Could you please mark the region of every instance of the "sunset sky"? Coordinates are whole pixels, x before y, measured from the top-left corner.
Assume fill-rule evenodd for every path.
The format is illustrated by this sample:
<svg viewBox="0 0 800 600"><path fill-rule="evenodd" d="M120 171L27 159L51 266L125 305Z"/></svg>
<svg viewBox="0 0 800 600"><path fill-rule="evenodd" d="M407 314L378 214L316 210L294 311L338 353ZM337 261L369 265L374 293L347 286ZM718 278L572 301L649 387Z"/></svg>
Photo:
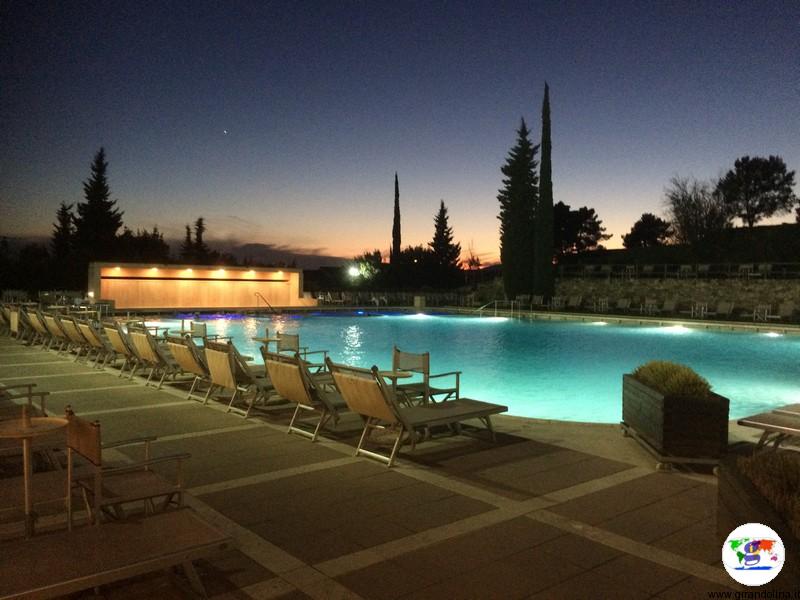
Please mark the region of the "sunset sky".
<svg viewBox="0 0 800 600"><path fill-rule="evenodd" d="M157 226L169 238L182 238L184 223L205 216L211 237L274 244L300 251L349 257L374 248L387 250L391 238L394 172L399 174L403 245L429 242L440 198L447 204L456 238L487 261L497 259L499 172L523 116L538 139L544 80L551 88L554 200L596 209L616 245L643 212L661 213L663 189L674 174L716 179L741 155L782 155L790 169L800 169L799 3L787 2L262 2L67 2L19 0L0 4L0 236L48 235L60 201L79 203L95 150L106 147L111 189L131 229Z"/></svg>

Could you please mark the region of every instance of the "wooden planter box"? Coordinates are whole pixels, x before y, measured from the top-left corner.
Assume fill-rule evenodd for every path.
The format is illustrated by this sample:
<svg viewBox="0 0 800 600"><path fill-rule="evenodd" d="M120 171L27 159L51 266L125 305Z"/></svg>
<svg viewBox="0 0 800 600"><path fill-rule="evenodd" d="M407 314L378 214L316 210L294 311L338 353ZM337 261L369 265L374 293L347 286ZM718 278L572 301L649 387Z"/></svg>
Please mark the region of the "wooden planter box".
<svg viewBox="0 0 800 600"><path fill-rule="evenodd" d="M779 575L771 582L760 589L789 590L800 589L800 571L797 567L800 563L800 541L794 536L785 520L777 513L773 507L759 492L748 478L738 470L736 463L737 456L729 455L719 463L718 476L717 533L721 548L731 531L740 525L752 522L761 523L770 527L778 534L783 542L786 553L784 566Z"/></svg>
<svg viewBox="0 0 800 600"><path fill-rule="evenodd" d="M726 453L728 442L728 427L729 399L713 393L705 399L666 397L635 379L628 373L623 378L623 424L645 441L660 455L682 458L717 459Z"/></svg>

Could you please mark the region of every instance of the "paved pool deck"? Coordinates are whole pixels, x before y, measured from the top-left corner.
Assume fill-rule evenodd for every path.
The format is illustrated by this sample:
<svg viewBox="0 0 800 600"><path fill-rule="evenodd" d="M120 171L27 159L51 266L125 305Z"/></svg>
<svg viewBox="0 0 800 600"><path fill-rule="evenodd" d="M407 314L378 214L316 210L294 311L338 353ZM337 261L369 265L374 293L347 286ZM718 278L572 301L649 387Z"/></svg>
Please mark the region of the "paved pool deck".
<svg viewBox="0 0 800 600"><path fill-rule="evenodd" d="M656 472L654 459L616 425L571 423L502 416L494 420L498 432L496 444L478 436L439 436L418 445L413 454L406 445L392 470L369 459L352 456L361 422L351 414L316 443L285 432L291 410L273 407L246 420L213 401L206 406L186 398L187 382L169 383L161 391L118 376L113 369L98 370L69 356L28 346L9 338L0 338L0 383L10 386L31 381L48 392L48 412L60 415L69 404L79 416L100 420L105 441L155 434L154 455L184 451L192 454L187 470L188 504L235 540L237 548L214 560L201 561L197 569L212 599L443 598L658 598L665 599L708 598L710 592L740 589L722 568L716 525L716 478L709 472ZM187 593L166 574L155 573L103 588L105 598L185 598ZM108 459L125 462L140 457L132 451L109 451ZM731 438L753 440L752 433L733 425Z"/></svg>

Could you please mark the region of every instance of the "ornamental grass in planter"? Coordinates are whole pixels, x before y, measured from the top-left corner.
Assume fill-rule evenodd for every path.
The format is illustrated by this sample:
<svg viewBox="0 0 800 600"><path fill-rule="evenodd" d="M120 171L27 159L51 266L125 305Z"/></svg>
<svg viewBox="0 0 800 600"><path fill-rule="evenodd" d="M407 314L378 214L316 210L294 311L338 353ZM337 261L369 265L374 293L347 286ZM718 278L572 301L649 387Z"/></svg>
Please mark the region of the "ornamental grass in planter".
<svg viewBox="0 0 800 600"><path fill-rule="evenodd" d="M653 361L639 367L631 374L623 374L623 423L661 455L684 458L715 459L723 455L727 449L729 400L713 392L708 382L688 367L665 361Z"/></svg>

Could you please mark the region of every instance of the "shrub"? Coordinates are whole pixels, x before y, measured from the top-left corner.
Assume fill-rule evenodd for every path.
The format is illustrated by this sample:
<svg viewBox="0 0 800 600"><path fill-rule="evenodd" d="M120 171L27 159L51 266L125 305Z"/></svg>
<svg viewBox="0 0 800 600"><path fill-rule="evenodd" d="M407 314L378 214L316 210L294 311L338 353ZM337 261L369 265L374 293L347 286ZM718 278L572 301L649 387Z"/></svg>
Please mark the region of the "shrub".
<svg viewBox="0 0 800 600"><path fill-rule="evenodd" d="M752 482L754 486L787 522L794 535L800 539L800 457L792 456L787 453L763 452L755 455L744 457L739 457L737 463L740 470Z"/></svg>
<svg viewBox="0 0 800 600"><path fill-rule="evenodd" d="M686 366L666 361L652 361L638 367L633 373L634 378L665 396L691 398L707 398L712 388L707 380L700 376L690 368Z"/></svg>

